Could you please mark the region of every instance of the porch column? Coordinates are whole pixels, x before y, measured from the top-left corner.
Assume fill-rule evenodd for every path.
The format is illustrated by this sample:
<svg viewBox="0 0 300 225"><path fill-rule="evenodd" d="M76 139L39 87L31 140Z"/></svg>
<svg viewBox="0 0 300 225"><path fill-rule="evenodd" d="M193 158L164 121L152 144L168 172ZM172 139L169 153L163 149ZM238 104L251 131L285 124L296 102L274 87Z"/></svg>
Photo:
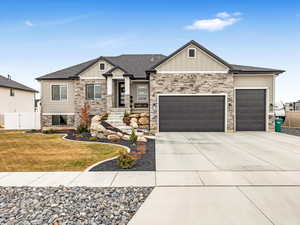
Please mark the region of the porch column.
<svg viewBox="0 0 300 225"><path fill-rule="evenodd" d="M125 104L125 108L130 109L130 77L128 76L124 76L125 84L125 93L124 98Z"/></svg>
<svg viewBox="0 0 300 225"><path fill-rule="evenodd" d="M109 112L113 106L112 97L113 87L112 76L107 76L107 99L106 97L107 103L107 111Z"/></svg>

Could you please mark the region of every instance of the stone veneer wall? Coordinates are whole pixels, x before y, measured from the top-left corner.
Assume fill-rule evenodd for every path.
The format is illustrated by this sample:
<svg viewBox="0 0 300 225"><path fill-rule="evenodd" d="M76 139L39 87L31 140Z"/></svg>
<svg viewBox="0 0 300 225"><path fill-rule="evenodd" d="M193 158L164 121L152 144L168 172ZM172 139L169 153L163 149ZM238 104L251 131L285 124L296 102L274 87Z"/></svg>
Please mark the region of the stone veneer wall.
<svg viewBox="0 0 300 225"><path fill-rule="evenodd" d="M80 115L80 109L82 108L85 103L87 103L91 106L91 110L90 114L93 115L101 114L107 112L107 89L106 80L104 79L81 79L75 81L74 91L75 95L74 97L75 111L75 126L78 126L80 123L80 118L79 113ZM86 84L101 84L101 99L97 100L86 100Z"/></svg>
<svg viewBox="0 0 300 225"><path fill-rule="evenodd" d="M44 128L48 129L63 128L74 128L74 115L67 115L67 125L65 126L52 125L52 115L42 115L41 118L41 125L44 130Z"/></svg>
<svg viewBox="0 0 300 225"><path fill-rule="evenodd" d="M269 120L268 122L269 130L267 130L271 132L275 131L275 114L274 113L270 113L268 116Z"/></svg>
<svg viewBox="0 0 300 225"><path fill-rule="evenodd" d="M150 130L157 131L157 125L158 121L157 114L157 94L209 94L227 93L227 131L234 131L234 119L233 108L234 104L233 95L234 91L233 80L234 79L232 74L223 74L219 73L215 74L156 74L151 74L150 79Z"/></svg>

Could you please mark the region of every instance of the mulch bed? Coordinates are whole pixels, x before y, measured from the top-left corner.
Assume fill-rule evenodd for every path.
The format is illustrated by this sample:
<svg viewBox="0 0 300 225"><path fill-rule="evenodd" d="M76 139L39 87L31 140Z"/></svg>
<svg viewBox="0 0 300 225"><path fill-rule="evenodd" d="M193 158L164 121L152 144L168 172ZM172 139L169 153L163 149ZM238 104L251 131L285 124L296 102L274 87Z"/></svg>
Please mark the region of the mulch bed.
<svg viewBox="0 0 300 225"><path fill-rule="evenodd" d="M140 157L136 162L135 166L133 168L129 169L124 169L120 168L117 164L117 160L116 159L105 162L95 166L89 171L154 171L156 170L155 155L155 140L153 139L147 139L147 141L143 146L143 143L139 143L133 144L131 141L121 140L117 142L113 142L109 140L104 138L99 139L99 138L95 141L91 141L88 139L92 136L88 133L82 134L82 138L78 139L71 133L69 133L65 138L72 140L89 142L94 143L92 142L105 143L109 143L122 145L127 147L130 148L131 152L129 153L136 153L140 152L140 148L145 148L145 153L140 155Z"/></svg>
<svg viewBox="0 0 300 225"><path fill-rule="evenodd" d="M296 136L300 136L300 129L298 128L282 128L282 133L283 133Z"/></svg>

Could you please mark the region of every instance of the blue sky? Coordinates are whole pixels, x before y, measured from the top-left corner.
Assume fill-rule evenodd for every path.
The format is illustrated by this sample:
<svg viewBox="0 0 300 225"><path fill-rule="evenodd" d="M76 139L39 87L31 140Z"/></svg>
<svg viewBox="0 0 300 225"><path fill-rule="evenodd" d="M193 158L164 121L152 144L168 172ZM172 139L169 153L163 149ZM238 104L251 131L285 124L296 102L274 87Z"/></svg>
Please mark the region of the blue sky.
<svg viewBox="0 0 300 225"><path fill-rule="evenodd" d="M116 55L124 53L158 53L169 54L188 41L194 39L230 63L277 68L288 71L277 78L276 91L276 100L291 101L300 99L300 64L300 1L260 1L256 0L248 1L158 1L154 0L150 1L64 1L60 0L42 1L32 1L2 0L0 8L0 74L5 75L10 74L14 79L39 90L39 85L34 79L38 76L103 55Z"/></svg>

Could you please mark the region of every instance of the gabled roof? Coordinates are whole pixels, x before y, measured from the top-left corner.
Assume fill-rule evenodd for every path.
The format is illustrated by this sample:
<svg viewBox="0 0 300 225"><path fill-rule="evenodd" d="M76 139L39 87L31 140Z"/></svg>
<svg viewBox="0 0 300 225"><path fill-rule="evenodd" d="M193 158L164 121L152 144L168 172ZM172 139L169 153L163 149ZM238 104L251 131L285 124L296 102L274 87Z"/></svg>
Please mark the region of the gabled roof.
<svg viewBox="0 0 300 225"><path fill-rule="evenodd" d="M197 47L213 58L217 60L219 62L226 66L230 69L231 69L231 65L221 58L216 55L212 52L203 46L201 45L197 42L193 40L190 41L178 49L162 60L156 64L154 64L150 69L149 67L148 71L156 70L154 69L156 68L163 63L174 56L181 51L190 45L193 45Z"/></svg>
<svg viewBox="0 0 300 225"><path fill-rule="evenodd" d="M127 73L133 75L133 77L138 79L147 77L145 71L159 61L167 56L160 54L126 54L118 56L102 56L98 58L90 60L86 62L73 66L51 73L45 75L37 78L37 80L47 80L70 79L77 79L79 74L89 67L96 63L99 60L104 60L114 66L110 72L116 68L120 68Z"/></svg>
<svg viewBox="0 0 300 225"><path fill-rule="evenodd" d="M35 90L22 84L10 79L8 79L8 78L1 75L0 76L0 87L12 88L21 90L25 91L34 92L39 92Z"/></svg>
<svg viewBox="0 0 300 225"><path fill-rule="evenodd" d="M76 79L76 76L89 67L95 63L100 59L98 58L96 58L73 66L54 72L50 73L40 77L36 78L38 80L47 80L68 79Z"/></svg>
<svg viewBox="0 0 300 225"><path fill-rule="evenodd" d="M152 66L163 59L167 57L166 56L161 54L124 54L119 56L113 57L104 57L104 59L108 59L107 60L115 65L117 65L126 72L126 73L131 74L136 78L145 78L146 76L145 71Z"/></svg>
<svg viewBox="0 0 300 225"><path fill-rule="evenodd" d="M37 80L48 80L71 79L79 79L79 74L100 60L104 60L113 66L111 70L105 73L107 75L117 68L119 68L124 71L126 75L130 75L133 79L143 79L147 78L146 73L155 72L157 67L172 57L191 44L199 48L207 54L222 64L229 68L229 72L236 73L256 73L260 74L271 73L275 73L279 74L285 71L282 70L249 66L244 66L240 65L230 64L207 49L195 41L191 40L183 46L168 56L160 54L125 54L117 56L102 56L61 70L51 73L45 75L37 78Z"/></svg>

